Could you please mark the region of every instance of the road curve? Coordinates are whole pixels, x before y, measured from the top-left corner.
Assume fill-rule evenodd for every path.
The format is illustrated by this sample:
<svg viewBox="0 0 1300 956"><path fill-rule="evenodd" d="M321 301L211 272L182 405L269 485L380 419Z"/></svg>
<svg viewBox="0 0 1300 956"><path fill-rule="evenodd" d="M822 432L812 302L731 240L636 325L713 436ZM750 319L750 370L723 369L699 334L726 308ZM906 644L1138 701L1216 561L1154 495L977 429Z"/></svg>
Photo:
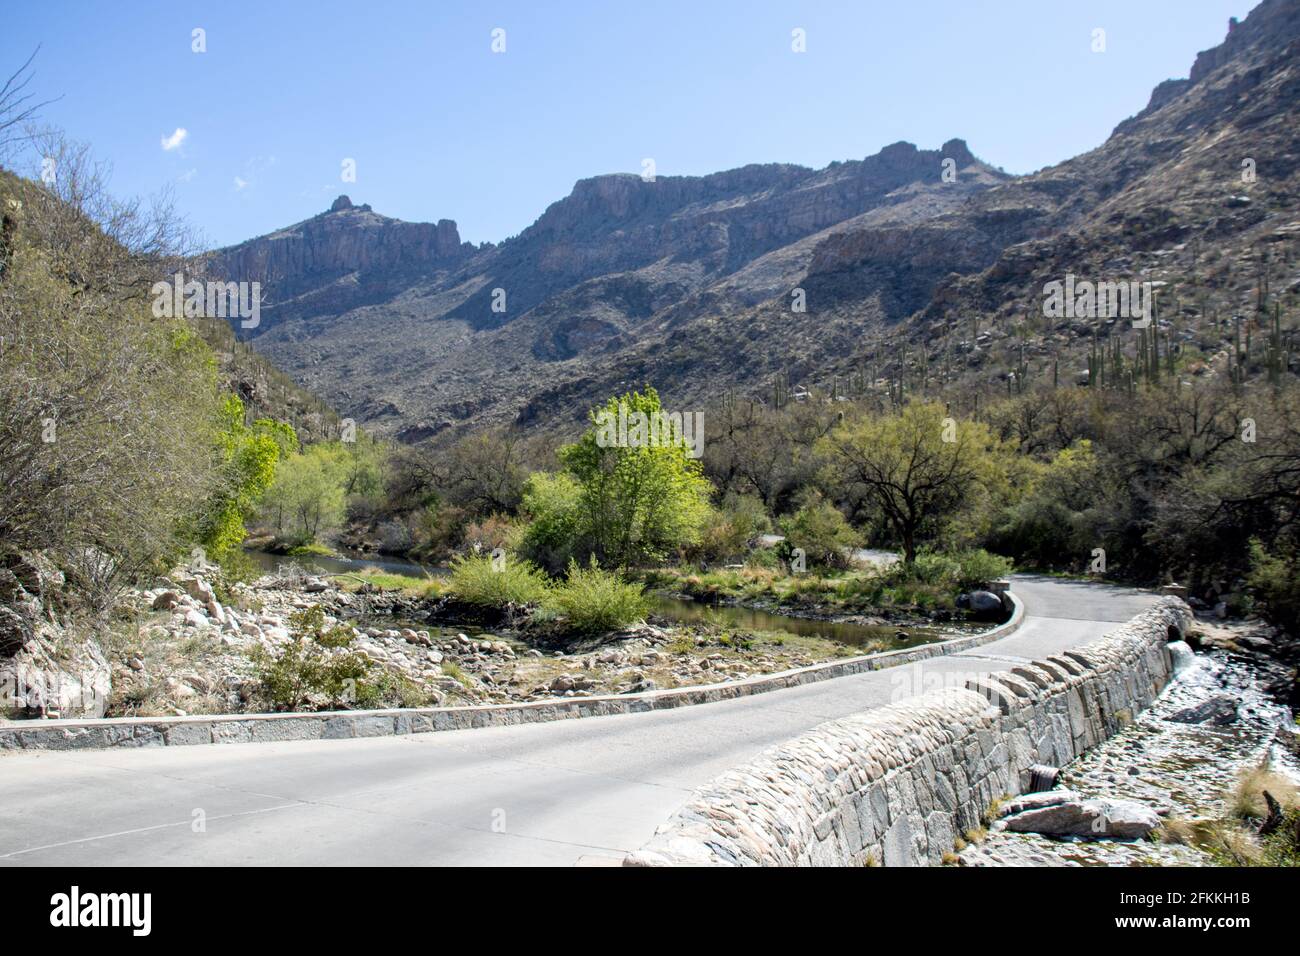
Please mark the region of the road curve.
<svg viewBox="0 0 1300 956"><path fill-rule="evenodd" d="M371 739L70 752L25 752L0 756L0 865L481 865L613 863L643 843L698 784L820 723L926 690L1085 643L1133 616L1155 599L1149 592L1018 574L1012 587L1027 609L1020 631L962 654L718 703L630 715Z"/></svg>

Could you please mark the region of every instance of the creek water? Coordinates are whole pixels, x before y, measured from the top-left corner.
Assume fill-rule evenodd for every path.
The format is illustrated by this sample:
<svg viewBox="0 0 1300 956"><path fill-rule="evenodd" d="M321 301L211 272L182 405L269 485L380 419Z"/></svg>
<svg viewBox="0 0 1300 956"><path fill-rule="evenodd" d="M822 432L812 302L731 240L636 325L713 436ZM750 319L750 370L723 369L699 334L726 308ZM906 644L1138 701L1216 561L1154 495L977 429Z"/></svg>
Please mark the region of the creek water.
<svg viewBox="0 0 1300 956"><path fill-rule="evenodd" d="M729 605L712 605L666 595L652 595L656 611L664 616L684 623L699 622L734 627L741 630L782 632L803 636L815 636L852 646L885 650L906 648L947 639L992 625L977 626L955 625L948 626L872 625L849 622L835 622L790 616L752 607Z"/></svg>
<svg viewBox="0 0 1300 956"><path fill-rule="evenodd" d="M835 622L797 617L749 607L706 604L662 594L652 594L653 610L664 617L683 623L707 623L751 631L782 632L799 636L814 636L865 649L880 650L901 649L947 639L981 629L990 625L949 625L945 626L873 625L849 622ZM296 556L249 550L246 554L257 568L266 573L274 573L282 567L292 565L329 574L355 572L368 568L421 578L427 575L440 576L446 573L446 567L420 564L400 558L370 553L340 552L335 556L302 555Z"/></svg>
<svg viewBox="0 0 1300 956"><path fill-rule="evenodd" d="M245 554L257 568L265 573L275 573L283 566L296 565L305 569L334 574L359 571L368 568L415 577L423 577L428 573L436 576L445 573L445 568L433 565L424 566L414 562L392 556L358 552L338 552L336 556L276 554L262 551L246 550Z"/></svg>

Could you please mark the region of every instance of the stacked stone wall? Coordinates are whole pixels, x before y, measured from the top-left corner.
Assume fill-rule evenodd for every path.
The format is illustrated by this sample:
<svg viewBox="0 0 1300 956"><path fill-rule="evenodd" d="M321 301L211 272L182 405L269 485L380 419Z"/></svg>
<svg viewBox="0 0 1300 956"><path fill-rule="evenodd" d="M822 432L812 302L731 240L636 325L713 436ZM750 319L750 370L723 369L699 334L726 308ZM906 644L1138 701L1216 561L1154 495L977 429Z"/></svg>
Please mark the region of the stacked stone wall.
<svg viewBox="0 0 1300 956"><path fill-rule="evenodd" d="M644 848L628 857L625 865L936 865L964 832L980 825L985 810L998 798L1026 791L1032 764L1063 765L1114 734L1155 699L1170 679L1173 664L1166 643L1182 636L1192 620L1190 609L1176 597L1167 599L1088 645L968 681L964 687L939 691L824 724L719 777L696 792Z"/></svg>

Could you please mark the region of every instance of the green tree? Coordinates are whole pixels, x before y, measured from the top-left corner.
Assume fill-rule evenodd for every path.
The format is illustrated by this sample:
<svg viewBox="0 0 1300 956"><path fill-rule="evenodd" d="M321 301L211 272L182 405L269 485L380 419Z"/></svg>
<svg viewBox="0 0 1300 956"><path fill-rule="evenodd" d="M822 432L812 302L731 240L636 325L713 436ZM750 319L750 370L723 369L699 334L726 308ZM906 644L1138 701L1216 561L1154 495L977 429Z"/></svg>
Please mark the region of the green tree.
<svg viewBox="0 0 1300 956"><path fill-rule="evenodd" d="M699 462L689 456L685 441L644 442L637 447L620 446L601 431L610 416L617 420L622 410L630 420L643 413L648 419L662 412L659 396L652 387L644 393L631 392L591 411L591 426L578 442L560 450L560 461L582 488L579 505L580 530L590 543L591 551L604 566L620 567L662 558L668 552L696 541L708 515L710 484L703 476Z"/></svg>
<svg viewBox="0 0 1300 956"><path fill-rule="evenodd" d="M536 472L528 478L523 490L522 509L529 520L521 542L521 550L525 557L553 573L559 573L567 566L575 550L580 547L579 538L582 526L582 488L574 478L565 473Z"/></svg>
<svg viewBox="0 0 1300 956"><path fill-rule="evenodd" d="M275 531L277 535L294 544L306 544L339 527L344 521L347 483L354 465L350 452L339 442L328 442L313 445L283 461L275 471L274 480L266 494L261 511L262 517Z"/></svg>
<svg viewBox="0 0 1300 956"><path fill-rule="evenodd" d="M1056 453L1048 463L1034 465L1034 474L1023 497L1009 504L1002 512L989 536L990 546L1022 563L1039 567L1076 566L1101 542L1105 520L1103 472L1091 441L1085 439Z"/></svg>
<svg viewBox="0 0 1300 956"><path fill-rule="evenodd" d="M273 483L282 451L296 446L296 438L290 426L267 419L259 419L250 427L244 424L244 406L239 397L231 394L224 400L221 411L222 426L218 439L222 478L219 491L213 498L200 526L199 540L213 559L220 561L230 557L246 536L245 520L254 514L257 504Z"/></svg>
<svg viewBox="0 0 1300 956"><path fill-rule="evenodd" d="M1009 480L1005 464L999 465L999 456L1009 456L985 424L951 418L941 404L913 401L894 414L868 415L843 421L818 446L828 464L825 476L827 484L838 485L876 509L903 549L904 563L913 564L922 536L937 536L993 492L1000 492Z"/></svg>

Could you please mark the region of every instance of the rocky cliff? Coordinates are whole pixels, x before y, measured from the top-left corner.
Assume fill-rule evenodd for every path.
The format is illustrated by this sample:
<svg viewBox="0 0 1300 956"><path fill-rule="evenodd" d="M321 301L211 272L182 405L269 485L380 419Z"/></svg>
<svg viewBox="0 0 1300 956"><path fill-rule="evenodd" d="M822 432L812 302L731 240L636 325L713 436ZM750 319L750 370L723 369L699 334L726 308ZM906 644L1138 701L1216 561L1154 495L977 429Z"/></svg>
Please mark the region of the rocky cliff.
<svg viewBox="0 0 1300 956"><path fill-rule="evenodd" d="M339 196L328 211L277 232L208 255L206 266L211 275L262 284L269 324L291 317L311 316L319 307L329 307L314 294L329 287L335 289L331 301L365 301L365 286L382 296L395 279L434 274L454 267L475 253L473 245L461 242L455 222L446 219L433 223L411 223L379 215L368 205L354 205L347 195Z"/></svg>

